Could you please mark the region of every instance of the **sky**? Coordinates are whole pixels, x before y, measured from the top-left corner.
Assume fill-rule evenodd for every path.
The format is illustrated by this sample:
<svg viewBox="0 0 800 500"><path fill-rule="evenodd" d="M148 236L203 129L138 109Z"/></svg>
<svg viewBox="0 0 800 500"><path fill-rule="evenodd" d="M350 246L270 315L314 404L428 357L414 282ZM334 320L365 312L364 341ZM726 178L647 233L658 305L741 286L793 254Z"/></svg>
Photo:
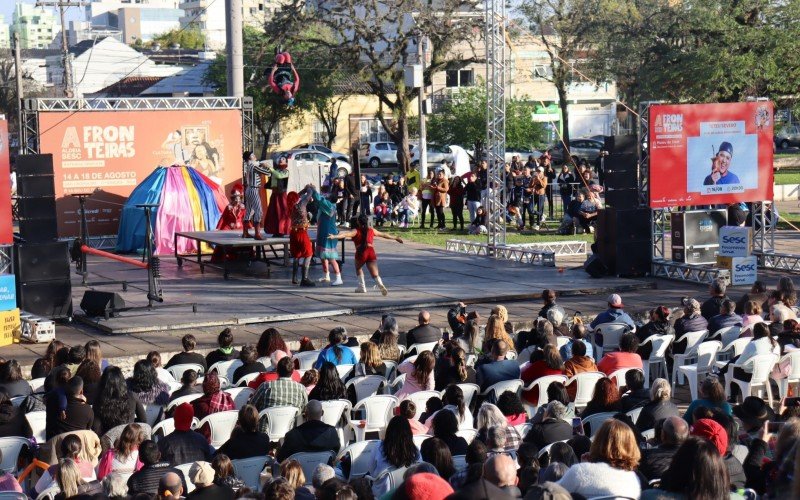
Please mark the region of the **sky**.
<svg viewBox="0 0 800 500"><path fill-rule="evenodd" d="M37 0L20 0L16 1L10 0L0 0L0 14L4 16L5 22L10 24L13 18L13 14L16 3L24 3L35 4ZM67 10L67 15L66 17L67 21L83 19L83 7L69 7Z"/></svg>

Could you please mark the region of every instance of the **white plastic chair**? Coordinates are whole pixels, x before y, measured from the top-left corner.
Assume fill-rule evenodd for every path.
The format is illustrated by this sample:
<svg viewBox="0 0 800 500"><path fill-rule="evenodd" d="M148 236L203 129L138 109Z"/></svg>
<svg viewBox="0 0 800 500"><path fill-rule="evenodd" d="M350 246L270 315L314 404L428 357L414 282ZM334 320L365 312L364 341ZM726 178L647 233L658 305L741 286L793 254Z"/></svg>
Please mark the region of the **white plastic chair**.
<svg viewBox="0 0 800 500"><path fill-rule="evenodd" d="M626 386L626 381L625 377L628 371L634 370L642 372L643 371L636 368L627 367L629 368L621 368L614 371L607 377L615 381L618 388Z"/></svg>
<svg viewBox="0 0 800 500"><path fill-rule="evenodd" d="M378 394L382 387L386 386L387 382L385 378L379 375L367 375L365 376L355 377L349 380L345 385L348 390L353 386L357 402L370 396Z"/></svg>
<svg viewBox="0 0 800 500"><path fill-rule="evenodd" d="M687 361L695 358L697 349L708 333L707 329L702 331L688 332L673 342L677 345L686 339L686 347L683 353L677 354L673 354L673 369L671 383L673 387L676 385L676 377L683 385L683 376L677 368L688 363Z"/></svg>
<svg viewBox="0 0 800 500"><path fill-rule="evenodd" d="M477 384L469 383L460 383L456 384L462 391L464 398L465 406L469 408L470 407L475 396L480 393L480 388ZM441 394L444 395L445 390L442 390Z"/></svg>
<svg viewBox="0 0 800 500"><path fill-rule="evenodd" d="M728 344L739 337L741 332L741 327L737 326L732 326L728 327L725 327L718 330L708 337L715 340L719 340L723 346Z"/></svg>
<svg viewBox="0 0 800 500"><path fill-rule="evenodd" d="M509 350L506 355L505 358L507 360L516 360L517 358L517 354L515 351Z"/></svg>
<svg viewBox="0 0 800 500"><path fill-rule="evenodd" d="M582 419L582 424L589 426L589 437L593 437L597 432L601 426L603 422L612 418L615 414L615 412L603 412L601 413L596 413Z"/></svg>
<svg viewBox="0 0 800 500"><path fill-rule="evenodd" d="M235 408L239 410L245 405L246 405L253 394L254 394L255 390L248 387L235 387L224 390L224 392L228 393L234 401Z"/></svg>
<svg viewBox="0 0 800 500"><path fill-rule="evenodd" d="M284 438L287 432L293 428L299 414L299 410L293 406L281 406L263 409L259 414L259 422L262 418L266 418L267 428L266 433L269 437L271 442L276 442Z"/></svg>
<svg viewBox="0 0 800 500"><path fill-rule="evenodd" d="M650 375L651 365L656 365L656 369L653 374L657 377L668 373L666 358L666 352L674 339L674 335L669 334L663 335L653 335L647 338L641 345L651 343L651 352L648 360L643 360L643 369L645 377L645 387L650 387ZM663 366L663 372L660 370Z"/></svg>
<svg viewBox="0 0 800 500"><path fill-rule="evenodd" d="M635 425L642 411L643 407L639 407L635 408L626 412L626 414L631 420Z"/></svg>
<svg viewBox="0 0 800 500"><path fill-rule="evenodd" d="M383 471L375 477L372 485L373 495L378 498L395 489L403 482L403 477L408 467L403 467L401 468L391 468Z"/></svg>
<svg viewBox="0 0 800 500"><path fill-rule="evenodd" d="M10 473L15 476L18 472L17 465L19 456L23 448L29 446L30 444L26 438L13 436L15 437L4 437L0 438L0 451L2 451L2 462L0 462L0 469Z"/></svg>
<svg viewBox="0 0 800 500"><path fill-rule="evenodd" d="M28 496L24 493L12 491L4 491L0 493L0 500L28 500Z"/></svg>
<svg viewBox="0 0 800 500"><path fill-rule="evenodd" d="M521 438L524 439L527 434L529 433L533 426L531 423L525 423L514 426Z"/></svg>
<svg viewBox="0 0 800 500"><path fill-rule="evenodd" d="M324 412L321 421L336 428L340 441L340 451L347 443L344 432L348 422L347 417L350 413L352 409L352 405L350 401L345 399L339 399L320 402Z"/></svg>
<svg viewBox="0 0 800 500"><path fill-rule="evenodd" d="M548 403L547 390L551 383L560 382L566 385L568 378L563 375L549 375L538 378L532 381L528 386L524 387L524 391L530 391L538 387L538 400L535 406L537 408Z"/></svg>
<svg viewBox="0 0 800 500"><path fill-rule="evenodd" d="M715 365L716 356L722 346L721 342L717 340L702 342L698 347L696 352L697 360L697 364L679 366L678 369L683 376L688 380L692 401L698 399L698 383L700 376L710 373Z"/></svg>
<svg viewBox="0 0 800 500"><path fill-rule="evenodd" d="M591 399L593 395L595 386L598 380L607 377L603 372L583 372L577 374L568 380L567 385L568 386L574 383L577 384L576 389L576 395L574 401L575 408L577 409L585 407Z"/></svg>
<svg viewBox="0 0 800 500"><path fill-rule="evenodd" d="M196 488L193 482L191 481L189 473L193 463L189 463L185 464L176 465L175 467L182 472L184 477L187 488L186 494L193 492Z"/></svg>
<svg viewBox="0 0 800 500"><path fill-rule="evenodd" d="M153 427L160 419L164 413L164 408L162 405L154 404L147 405L143 405L145 409L147 424Z"/></svg>
<svg viewBox="0 0 800 500"><path fill-rule="evenodd" d="M345 364L341 365L336 365L336 369L338 373L341 380L344 381L351 372L353 371L354 365L350 364Z"/></svg>
<svg viewBox="0 0 800 500"><path fill-rule="evenodd" d="M235 476L243 482L245 486L255 491L261 490L261 474L267 461L271 457L267 456L258 456L244 459L231 460L231 462Z"/></svg>
<svg viewBox="0 0 800 500"><path fill-rule="evenodd" d="M790 367L789 373L786 378L778 379L776 381L778 386L780 399L783 399L787 395L789 384L798 384L798 390L800 390L800 350L796 350L783 355L779 361L779 364L789 363Z"/></svg>
<svg viewBox="0 0 800 500"><path fill-rule="evenodd" d="M220 378L220 387L224 389L228 387L232 384L234 377L233 375L236 369L243 365L243 362L239 359L234 359L232 360L215 362L208 370L208 374L215 370ZM226 380L227 384L222 381L223 376Z"/></svg>
<svg viewBox="0 0 800 500"><path fill-rule="evenodd" d="M442 395L437 391L420 391L404 396L401 400L409 400L413 401L416 407L416 412L414 419L418 420L421 415L425 410L427 401L433 397L439 398Z"/></svg>
<svg viewBox="0 0 800 500"><path fill-rule="evenodd" d="M618 349L620 337L627 332L632 332L633 328L629 325L625 323L620 323L612 322L598 325L590 335L594 355L596 362L600 360L604 353ZM604 341L602 346L597 345L595 338L598 333Z"/></svg>
<svg viewBox="0 0 800 500"><path fill-rule="evenodd" d="M233 382L236 387L247 387L249 383L256 379L262 373L258 372L254 372L242 376L237 380Z"/></svg>
<svg viewBox="0 0 800 500"><path fill-rule="evenodd" d="M438 342L428 342L426 343L416 343L408 347L406 354L407 355L412 353L412 350L417 355L424 351L432 351L435 346L436 346Z"/></svg>
<svg viewBox="0 0 800 500"><path fill-rule="evenodd" d="M421 449L422 443L433 436L426 434L417 434L412 437L412 439L417 449Z"/></svg>
<svg viewBox="0 0 800 500"><path fill-rule="evenodd" d="M157 378L162 381L169 385L173 383L179 382L174 377L170 371L162 367L159 367L155 369L157 373Z"/></svg>
<svg viewBox="0 0 800 500"><path fill-rule="evenodd" d="M521 366L524 364L529 362L531 353L537 349L537 346L529 346L522 350L519 354L516 359L519 365ZM559 350L560 348L562 346L559 346ZM557 337L560 338L562 337Z"/></svg>
<svg viewBox="0 0 800 500"><path fill-rule="evenodd" d="M398 364L396 362L388 360L383 360L383 363L386 368L385 373L385 380L392 380L396 376Z"/></svg>
<svg viewBox="0 0 800 500"><path fill-rule="evenodd" d="M570 337L560 335L556 337L557 344L557 348L560 350L561 348L569 343L570 343L571 339ZM524 360L527 361L529 360Z"/></svg>
<svg viewBox="0 0 800 500"><path fill-rule="evenodd" d="M172 411L178 406L184 403L190 403L195 400L203 396L203 393L198 393L196 394L191 394L183 396L176 398L168 403L165 409L166 414Z"/></svg>
<svg viewBox="0 0 800 500"><path fill-rule="evenodd" d="M311 351L299 352L293 353L293 359L294 359L298 369L306 370L311 369L318 358L321 351L316 349L315 351Z"/></svg>
<svg viewBox="0 0 800 500"><path fill-rule="evenodd" d="M731 398L731 384L734 383L738 385L742 394L742 398L752 395L754 389L758 390L765 389L767 394L769 406L772 406L773 402L772 392L770 382L770 376L772 368L778 360L778 355L774 354L763 354L752 357L741 365L735 364L729 368L725 374L725 391L727 396ZM742 368L749 365L752 366L752 377L750 381L742 381L734 378L734 367Z"/></svg>
<svg viewBox="0 0 800 500"><path fill-rule="evenodd" d="M461 429L456 432L457 436L464 438L467 442L469 444L477 437L478 431L474 429Z"/></svg>
<svg viewBox="0 0 800 500"><path fill-rule="evenodd" d="M43 376L42 378L38 378L30 380L29 383L33 393L38 393L43 391L44 389L45 378Z"/></svg>
<svg viewBox="0 0 800 500"><path fill-rule="evenodd" d="M272 362L270 356L265 356L257 359L257 362L261 363L268 371L272 366Z"/></svg>
<svg viewBox="0 0 800 500"><path fill-rule="evenodd" d="M206 416L199 423L199 429L208 423L211 433L211 445L217 449L228 440L238 420L238 411L233 410L214 413Z"/></svg>
<svg viewBox="0 0 800 500"><path fill-rule="evenodd" d="M545 446L539 451L537 455L537 459L540 459L550 452L550 450L554 444L559 443L564 443L568 441L566 440L559 440L561 441L556 441Z"/></svg>
<svg viewBox="0 0 800 500"><path fill-rule="evenodd" d="M25 417L32 431L32 435L38 444L42 444L46 442L46 411L36 411L25 414Z"/></svg>
<svg viewBox="0 0 800 500"><path fill-rule="evenodd" d="M358 441L348 446L338 454L337 462L343 460L346 456L350 455L350 473L348 477L343 479L348 481L352 479L367 475L370 469L370 462L373 451L379 446L381 440L365 440L363 441Z"/></svg>
<svg viewBox="0 0 800 500"><path fill-rule="evenodd" d="M24 401L27 397L28 396L19 396L11 398L10 397L10 401L14 407L19 407Z"/></svg>
<svg viewBox="0 0 800 500"><path fill-rule="evenodd" d="M36 498L36 500L54 500L55 496L60 493L60 489L57 484L45 490L39 494Z"/></svg>
<svg viewBox="0 0 800 500"><path fill-rule="evenodd" d="M399 404L399 400L395 396L387 395L375 395L358 402L353 408L352 414L357 415L359 410L363 410L365 414L363 420L355 420L351 418L347 425L352 429L357 441L363 441L367 432L377 432L382 435L390 419L393 415L394 408Z"/></svg>
<svg viewBox="0 0 800 500"><path fill-rule="evenodd" d="M190 370L195 370L198 374L198 376L203 374L205 370L202 365L193 363L187 363L183 364L177 364L165 369L170 372L175 380L176 381L180 381L182 378L185 371Z"/></svg>
<svg viewBox="0 0 800 500"><path fill-rule="evenodd" d="M326 451L320 452L301 452L295 453L288 457L287 460L294 460L298 461L303 471L306 480L305 485L310 485L316 467L321 464L329 464L335 456L334 452Z"/></svg>
<svg viewBox="0 0 800 500"><path fill-rule="evenodd" d="M486 388L481 394L482 395L487 396L488 401L496 401L499 397L499 396L505 392L512 392L519 395L524 383L521 379L513 379L515 380L510 380L498 382Z"/></svg>
<svg viewBox="0 0 800 500"><path fill-rule="evenodd" d="M753 340L752 337L746 337L742 338L736 338L726 345L723 341L723 347L717 354L717 366L720 367L725 365L727 361L741 355L747 345Z"/></svg>
<svg viewBox="0 0 800 500"><path fill-rule="evenodd" d="M646 430L641 432L642 436L647 440L651 440L655 438L655 429L648 429Z"/></svg>
<svg viewBox="0 0 800 500"><path fill-rule="evenodd" d="M407 374L402 373L396 376L384 389L384 393L388 395L396 394L403 387Z"/></svg>

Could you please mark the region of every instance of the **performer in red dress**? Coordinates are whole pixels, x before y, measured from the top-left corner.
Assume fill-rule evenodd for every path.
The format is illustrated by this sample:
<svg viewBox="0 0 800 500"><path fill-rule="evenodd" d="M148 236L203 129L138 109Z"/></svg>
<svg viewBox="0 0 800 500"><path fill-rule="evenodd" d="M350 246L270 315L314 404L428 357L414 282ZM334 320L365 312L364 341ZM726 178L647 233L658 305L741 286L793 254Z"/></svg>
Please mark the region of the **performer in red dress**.
<svg viewBox="0 0 800 500"><path fill-rule="evenodd" d="M224 210L215 229L222 230L243 230L244 220L246 209L244 203L242 203L243 191L243 187L239 182L233 186L230 195L230 203ZM229 260L236 260L242 257L247 257L249 250L244 252L233 249L224 254L221 246L215 247L211 258L212 262L222 262L223 258Z"/></svg>
<svg viewBox="0 0 800 500"><path fill-rule="evenodd" d="M380 276L377 261L377 256L373 244L374 238L376 237L395 241L402 244L403 242L401 238L392 236L369 227L369 217L363 214L358 217L357 229L329 236L330 239L352 239L356 247L355 262L356 271L359 282L359 287L354 291L357 293L366 293L365 280L363 269L365 265L368 269L377 286L381 292L385 297L389 293Z"/></svg>
<svg viewBox="0 0 800 500"><path fill-rule="evenodd" d="M310 193L304 189L300 195L293 191L287 194L287 201L291 216L290 247L290 252L293 258L292 284L298 284L297 275L299 267L302 261L303 270L302 279L299 283L302 286L315 286L316 284L309 279L308 275L313 253L312 245L307 230L309 223L307 209L307 205L311 197Z"/></svg>
<svg viewBox="0 0 800 500"><path fill-rule="evenodd" d="M264 225L265 231L275 237L281 237L289 233L291 225L290 216L287 204L287 194L289 173L288 168L288 162L286 156L281 156L276 166L268 168L269 179L268 184L271 192Z"/></svg>

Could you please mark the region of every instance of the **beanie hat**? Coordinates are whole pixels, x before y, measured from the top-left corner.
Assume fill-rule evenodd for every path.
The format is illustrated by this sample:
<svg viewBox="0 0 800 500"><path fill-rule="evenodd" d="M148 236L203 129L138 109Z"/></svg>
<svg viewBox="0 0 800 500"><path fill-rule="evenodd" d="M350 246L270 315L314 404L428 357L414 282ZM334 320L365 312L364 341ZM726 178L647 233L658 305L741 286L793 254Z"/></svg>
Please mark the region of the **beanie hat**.
<svg viewBox="0 0 800 500"><path fill-rule="evenodd" d="M175 409L173 416L174 417L175 429L179 431L186 431L190 430L194 416L194 410L192 405L188 403L183 403Z"/></svg>
<svg viewBox="0 0 800 500"><path fill-rule="evenodd" d="M730 155L732 156L733 154L733 147L731 143L726 141L725 141L720 144L720 146L718 152L726 152Z"/></svg>
<svg viewBox="0 0 800 500"><path fill-rule="evenodd" d="M215 477L215 471L210 463L203 461L197 461L192 464L189 471L189 478L195 486L202 487L213 484Z"/></svg>
<svg viewBox="0 0 800 500"><path fill-rule="evenodd" d="M703 438L711 442L717 449L722 457L727 453L728 443L728 436L726 431L720 424L713 420L709 419L700 419L694 423L691 433L692 435Z"/></svg>
<svg viewBox="0 0 800 500"><path fill-rule="evenodd" d="M437 475L430 473L419 473L413 475L404 482L404 489L407 498L415 500L417 499L432 500L440 500L455 492L449 483Z"/></svg>

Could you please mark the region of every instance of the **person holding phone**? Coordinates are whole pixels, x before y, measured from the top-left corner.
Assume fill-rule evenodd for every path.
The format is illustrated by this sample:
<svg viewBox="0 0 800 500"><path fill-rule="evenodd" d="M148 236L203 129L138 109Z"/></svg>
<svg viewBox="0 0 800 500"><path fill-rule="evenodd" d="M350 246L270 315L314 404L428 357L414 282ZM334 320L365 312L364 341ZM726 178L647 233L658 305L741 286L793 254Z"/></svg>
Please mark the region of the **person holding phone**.
<svg viewBox="0 0 800 500"><path fill-rule="evenodd" d="M733 154L733 145L729 142L723 141L715 155L711 159L711 172L704 180L703 185L723 185L742 184L737 175L729 170L732 162Z"/></svg>

